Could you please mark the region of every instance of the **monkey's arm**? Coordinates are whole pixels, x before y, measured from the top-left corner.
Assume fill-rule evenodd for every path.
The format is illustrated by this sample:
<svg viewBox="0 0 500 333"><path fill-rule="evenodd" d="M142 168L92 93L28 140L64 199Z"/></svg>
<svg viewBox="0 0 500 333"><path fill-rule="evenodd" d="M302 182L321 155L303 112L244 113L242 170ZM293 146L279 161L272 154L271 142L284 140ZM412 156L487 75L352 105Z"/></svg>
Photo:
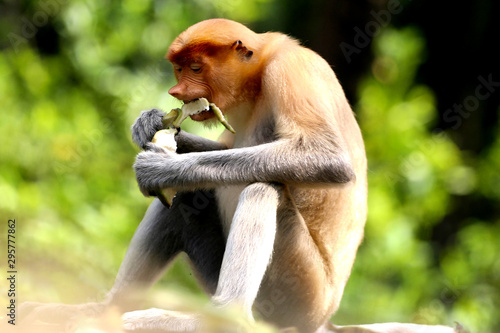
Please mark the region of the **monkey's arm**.
<svg viewBox="0 0 500 333"><path fill-rule="evenodd" d="M219 150L224 150L228 148L227 146L222 143L204 138L184 131L180 131L175 137L177 144L177 154L183 154L193 152L199 152Z"/></svg>
<svg viewBox="0 0 500 333"><path fill-rule="evenodd" d="M323 142L304 144L297 140L280 140L273 142L251 147L195 153L181 154L170 153L153 144L148 145L149 151L142 152L138 155L134 166L137 180L143 193L148 193L157 189L173 187L179 189L212 188L224 184L245 184L257 182L275 182L300 185L315 185L350 182L355 176L347 155L333 144L327 145Z"/></svg>

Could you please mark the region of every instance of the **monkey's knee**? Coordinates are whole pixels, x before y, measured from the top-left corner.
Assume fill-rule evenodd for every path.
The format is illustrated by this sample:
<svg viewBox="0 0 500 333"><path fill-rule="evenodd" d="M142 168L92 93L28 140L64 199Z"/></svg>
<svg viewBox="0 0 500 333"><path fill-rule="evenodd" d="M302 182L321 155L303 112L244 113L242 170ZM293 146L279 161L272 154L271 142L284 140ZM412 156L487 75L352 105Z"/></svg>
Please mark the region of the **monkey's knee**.
<svg viewBox="0 0 500 333"><path fill-rule="evenodd" d="M282 185L275 183L267 183L260 182L247 185L240 195L239 202L244 203L248 202L252 204L264 204L272 206L277 206L281 198L282 189Z"/></svg>

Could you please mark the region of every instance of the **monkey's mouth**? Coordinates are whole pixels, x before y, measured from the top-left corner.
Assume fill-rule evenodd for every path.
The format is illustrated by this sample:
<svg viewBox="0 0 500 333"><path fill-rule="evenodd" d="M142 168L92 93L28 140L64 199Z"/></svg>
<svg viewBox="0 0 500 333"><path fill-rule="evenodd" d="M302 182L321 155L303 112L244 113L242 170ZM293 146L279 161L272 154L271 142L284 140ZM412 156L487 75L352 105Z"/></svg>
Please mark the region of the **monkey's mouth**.
<svg viewBox="0 0 500 333"><path fill-rule="evenodd" d="M191 119L195 121L203 121L215 117L215 113L209 110L207 111L201 111L201 112L190 116Z"/></svg>
<svg viewBox="0 0 500 333"><path fill-rule="evenodd" d="M225 118L221 110L213 103L209 103L206 98L199 98L194 100L186 101L182 107L182 114L189 115L192 120L197 121L204 121L216 117L219 121L222 124L230 131L234 134L234 130Z"/></svg>
<svg viewBox="0 0 500 333"><path fill-rule="evenodd" d="M203 121L214 117L215 113L213 112L210 104L207 99L203 98L199 98L191 100L184 100L183 110L186 110L187 114L189 114L190 118L195 121Z"/></svg>

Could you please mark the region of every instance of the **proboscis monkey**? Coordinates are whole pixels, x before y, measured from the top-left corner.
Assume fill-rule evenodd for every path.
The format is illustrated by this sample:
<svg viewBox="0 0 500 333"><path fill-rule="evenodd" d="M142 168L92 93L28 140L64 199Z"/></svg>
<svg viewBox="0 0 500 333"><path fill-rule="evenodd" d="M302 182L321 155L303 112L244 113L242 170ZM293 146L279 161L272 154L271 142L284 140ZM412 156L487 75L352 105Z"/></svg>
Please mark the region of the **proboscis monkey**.
<svg viewBox="0 0 500 333"><path fill-rule="evenodd" d="M387 324L337 328L327 322L338 307L362 237L366 216L367 196L366 157L360 130L335 74L325 60L290 37L279 33L255 33L239 23L222 19L214 19L201 22L187 29L174 40L166 56L173 65L178 83L169 90L170 94L186 103L204 97L221 109L237 133L225 132L217 143L182 131L176 136L177 152L170 152L150 143L155 133L163 128L162 119L164 113L156 109L143 112L132 128L134 142L146 150L138 155L134 166L139 186L146 195L172 187L179 191L170 209L155 199L138 227L112 289L102 306L126 304L131 291L148 287L155 282L170 262L182 251L188 255L198 278L212 298L213 305L223 307L229 305L240 307L251 321L254 316L283 328L292 327L301 332L415 332L423 327L410 324ZM203 317L155 309L126 312L123 317L126 330L153 329L157 331L203 331ZM209 123L216 121L215 113L208 111L191 116L194 120ZM429 327L425 332L453 332L452 328Z"/></svg>
<svg viewBox="0 0 500 333"><path fill-rule="evenodd" d="M251 317L254 310L258 317L282 327L295 327L301 332L314 332L327 322L338 306L361 240L366 217L366 202L367 190L365 152L360 130L335 74L325 60L293 39L279 33L258 34L233 21L217 19L201 22L189 28L173 41L167 55L173 66L178 83L169 90L170 94L186 103L202 97L216 104L224 113L237 133L224 133L218 143L208 142L183 132L178 136L178 154L166 152L148 143L156 131L162 128L162 112L155 110L144 112L133 127L134 140L147 150L139 154L134 167L139 185L145 194L170 187L182 190L169 210L155 200L137 232L122 269L114 292L119 293L125 286L122 280L131 276L129 266L147 254L156 260L148 271L152 280L180 251L185 251L191 259L201 281L213 295L215 305L237 304ZM204 112L191 118L198 121L210 122L216 119L212 112ZM136 312L137 316L125 316L130 324L140 326L140 316L146 313ZM202 209L196 209L196 196L211 201Z"/></svg>

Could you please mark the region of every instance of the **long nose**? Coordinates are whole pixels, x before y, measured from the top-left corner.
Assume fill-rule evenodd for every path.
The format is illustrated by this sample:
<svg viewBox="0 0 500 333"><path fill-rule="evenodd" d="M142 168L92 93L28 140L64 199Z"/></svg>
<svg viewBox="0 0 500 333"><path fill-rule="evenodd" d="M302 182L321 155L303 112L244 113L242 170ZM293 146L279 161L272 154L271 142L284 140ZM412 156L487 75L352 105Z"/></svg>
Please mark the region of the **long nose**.
<svg viewBox="0 0 500 333"><path fill-rule="evenodd" d="M174 97L178 99L182 100L185 94L186 90L184 85L180 83L176 84L176 85L169 89L168 93Z"/></svg>

